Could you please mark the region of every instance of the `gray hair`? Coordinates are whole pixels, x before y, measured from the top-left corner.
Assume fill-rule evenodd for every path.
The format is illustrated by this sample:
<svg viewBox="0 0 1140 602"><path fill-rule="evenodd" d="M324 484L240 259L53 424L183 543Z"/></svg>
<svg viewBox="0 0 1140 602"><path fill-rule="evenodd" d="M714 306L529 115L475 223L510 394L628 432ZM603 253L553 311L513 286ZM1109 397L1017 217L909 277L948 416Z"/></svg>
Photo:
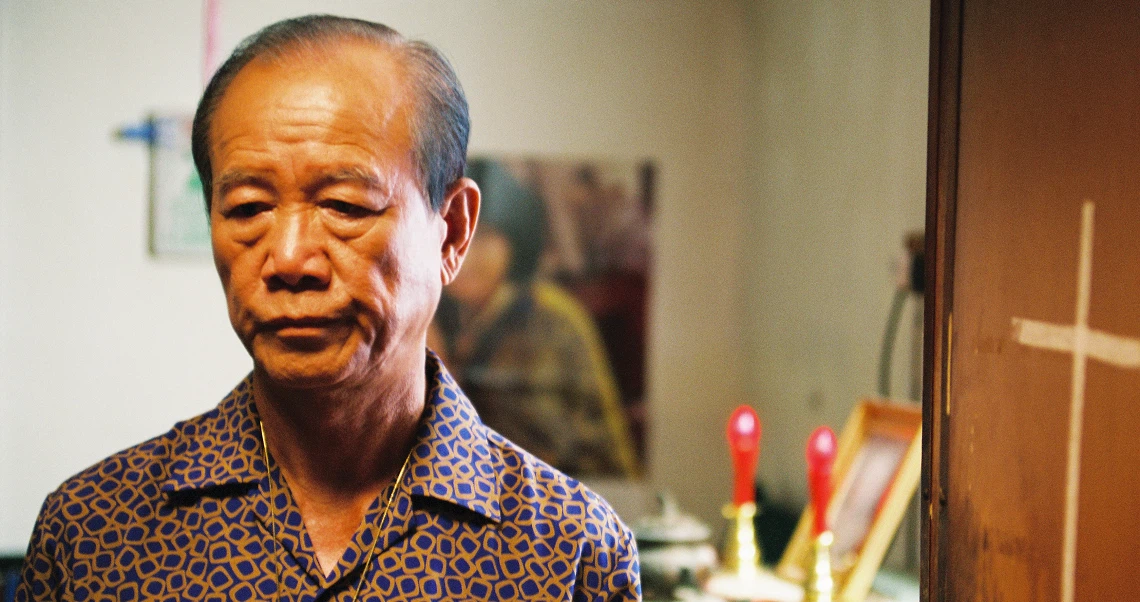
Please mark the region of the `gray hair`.
<svg viewBox="0 0 1140 602"><path fill-rule="evenodd" d="M192 154L203 187L207 211L212 203L212 170L209 143L212 118L225 92L241 69L256 58L264 56L279 57L291 51L310 48L333 41L356 39L377 43L391 50L406 66L416 87L415 101L410 126L413 143L413 161L417 167L420 185L433 210L439 211L448 187L464 175L470 126L468 105L457 75L449 62L437 49L425 42L408 40L389 26L364 20L325 15L309 15L274 23L243 40L212 77L203 94L194 117L192 133Z"/></svg>

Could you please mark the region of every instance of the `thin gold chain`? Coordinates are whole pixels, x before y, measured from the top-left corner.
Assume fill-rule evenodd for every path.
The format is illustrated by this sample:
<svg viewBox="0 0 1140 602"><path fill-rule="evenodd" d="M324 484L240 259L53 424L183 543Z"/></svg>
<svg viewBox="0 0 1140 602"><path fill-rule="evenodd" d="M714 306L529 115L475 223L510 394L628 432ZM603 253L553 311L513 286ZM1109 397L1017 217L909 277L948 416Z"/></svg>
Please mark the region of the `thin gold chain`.
<svg viewBox="0 0 1140 602"><path fill-rule="evenodd" d="M364 561L360 578L358 579L351 602L356 602L367 574L377 546L385 528L390 509L402 482L412 455L411 449L404 461L400 470L397 475L379 520L379 527L373 538L373 542ZM270 487L270 495L269 512L272 518L270 525L271 535L274 542L273 549L276 571L275 581L276 585L275 594L275 599L280 600L281 576L281 565L277 535L276 497L275 486L270 469L268 447L263 423L258 417L258 422L263 452L263 458Z"/></svg>

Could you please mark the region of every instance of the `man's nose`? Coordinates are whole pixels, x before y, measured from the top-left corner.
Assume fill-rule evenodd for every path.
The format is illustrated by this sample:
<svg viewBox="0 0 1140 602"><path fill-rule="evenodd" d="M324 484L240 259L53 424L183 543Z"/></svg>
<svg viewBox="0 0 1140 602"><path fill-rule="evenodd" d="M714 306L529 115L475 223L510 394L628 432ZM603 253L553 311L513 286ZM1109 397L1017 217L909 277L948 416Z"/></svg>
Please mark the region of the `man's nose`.
<svg viewBox="0 0 1140 602"><path fill-rule="evenodd" d="M284 212L278 215L269 238L270 249L263 267L263 278L271 289L283 288L294 289L321 289L328 285L331 275L331 269L327 254L322 228L306 210Z"/></svg>

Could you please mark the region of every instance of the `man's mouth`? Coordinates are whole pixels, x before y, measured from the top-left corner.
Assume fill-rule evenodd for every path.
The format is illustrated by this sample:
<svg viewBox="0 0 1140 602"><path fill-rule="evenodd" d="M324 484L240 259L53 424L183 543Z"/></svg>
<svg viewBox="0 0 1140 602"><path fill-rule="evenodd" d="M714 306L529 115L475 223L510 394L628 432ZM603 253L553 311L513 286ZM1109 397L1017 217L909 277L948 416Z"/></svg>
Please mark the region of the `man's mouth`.
<svg viewBox="0 0 1140 602"><path fill-rule="evenodd" d="M261 330L274 332L280 335L286 335L301 336L317 334L331 327L341 324L343 320L334 317L320 316L302 316L298 317L281 317L261 322Z"/></svg>

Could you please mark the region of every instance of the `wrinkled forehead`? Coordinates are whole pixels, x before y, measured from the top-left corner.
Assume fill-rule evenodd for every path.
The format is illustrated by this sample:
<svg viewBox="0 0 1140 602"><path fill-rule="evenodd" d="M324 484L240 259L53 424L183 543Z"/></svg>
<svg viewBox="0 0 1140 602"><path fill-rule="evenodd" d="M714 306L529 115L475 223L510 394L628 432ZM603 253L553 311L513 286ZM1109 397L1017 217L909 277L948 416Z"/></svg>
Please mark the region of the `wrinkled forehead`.
<svg viewBox="0 0 1140 602"><path fill-rule="evenodd" d="M219 137L234 122L252 119L267 112L299 112L334 107L342 109L349 121L345 126L369 129L410 142L414 105L414 86L405 63L388 43L352 38L301 41L259 55L239 70L223 94L211 124L210 139L213 147L225 141Z"/></svg>

